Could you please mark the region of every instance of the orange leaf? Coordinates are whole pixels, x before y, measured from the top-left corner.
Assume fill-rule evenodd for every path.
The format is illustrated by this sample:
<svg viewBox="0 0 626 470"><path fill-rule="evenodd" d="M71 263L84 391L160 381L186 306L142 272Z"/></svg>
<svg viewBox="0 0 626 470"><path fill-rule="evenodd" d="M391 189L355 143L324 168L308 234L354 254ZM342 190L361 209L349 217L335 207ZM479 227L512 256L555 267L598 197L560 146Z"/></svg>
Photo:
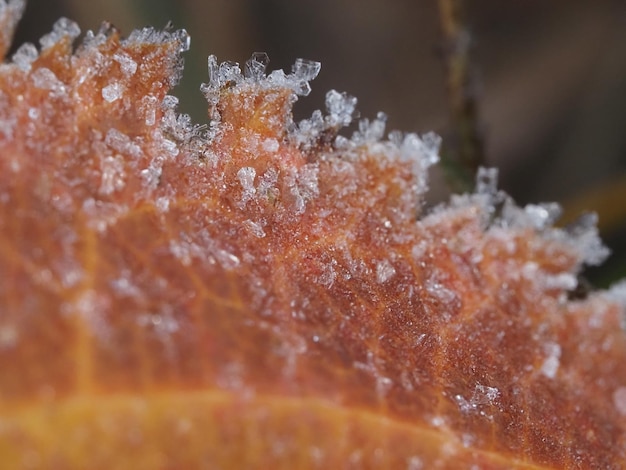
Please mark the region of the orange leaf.
<svg viewBox="0 0 626 470"><path fill-rule="evenodd" d="M426 215L420 215L428 166L435 162L438 140L434 135L397 134L384 141L384 116L362 122L352 140L336 135L351 120L356 100L333 91L327 95L328 114L293 124L290 109L298 94L306 95L320 64L298 60L292 74L265 74L261 55L250 61L243 76L236 66L209 58L210 80L204 87L213 123L205 130L176 113L176 99L166 94L181 74L180 53L188 47L187 33L143 29L122 40L112 28L89 34L73 54L77 25L60 19L38 53L27 45L0 69L0 459L7 468L618 468L626 463L626 338L620 326L624 313L624 285L577 300L567 300L582 264L599 262L606 254L591 223L566 232L552 227L553 206L518 207L494 187L495 173L482 169L476 194L460 196ZM9 37L18 1L0 7L0 23Z"/></svg>

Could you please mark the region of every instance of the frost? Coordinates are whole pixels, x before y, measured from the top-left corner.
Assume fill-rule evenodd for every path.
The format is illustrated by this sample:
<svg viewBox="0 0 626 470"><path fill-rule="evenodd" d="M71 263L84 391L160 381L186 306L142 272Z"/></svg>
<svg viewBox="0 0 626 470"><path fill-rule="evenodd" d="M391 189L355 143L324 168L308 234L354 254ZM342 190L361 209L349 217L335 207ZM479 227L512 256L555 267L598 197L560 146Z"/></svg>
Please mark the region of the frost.
<svg viewBox="0 0 626 470"><path fill-rule="evenodd" d="M243 224L252 234L258 238L264 238L266 235L262 225L249 219L248 219L243 222Z"/></svg>
<svg viewBox="0 0 626 470"><path fill-rule="evenodd" d="M621 416L626 416L626 386L623 386L616 389L613 394L613 403L616 409Z"/></svg>
<svg viewBox="0 0 626 470"><path fill-rule="evenodd" d="M17 50L12 57L13 63L21 70L27 72L31 70L31 65L38 57L38 52L36 47L31 43L23 43Z"/></svg>
<svg viewBox="0 0 626 470"><path fill-rule="evenodd" d="M326 107L329 114L326 118L329 125L335 127L346 127L352 122L353 116L356 109L357 100L356 98L345 93L340 93L335 90L330 90L326 95Z"/></svg>
<svg viewBox="0 0 626 470"><path fill-rule="evenodd" d="M555 203L518 207L497 189L497 171L480 169L475 194L461 196L429 220L414 220L420 197L427 188L427 169L439 160L440 138L435 134L387 133L385 113L355 122L357 98L332 90L326 96L327 114L316 110L309 119L293 124L289 108L296 96L310 93L309 82L321 71L319 62L297 59L290 74L277 70L267 76L268 55L256 52L244 65L208 58L209 79L203 88L215 117L255 112L252 120L212 121L207 131L194 125L188 115L177 113L178 99L167 94L166 66L177 57L160 57L152 48L132 49L117 48L117 35L108 50L80 52L67 67L77 67L94 58L82 83L95 76L106 87L75 93L75 78L64 85L52 71L43 67L26 76L38 54L33 45L20 48L7 70L41 88L84 100L74 106L55 106L41 90L16 113L30 130L48 118L48 109L74 115L54 128L54 145L40 170L48 170L58 157L60 181L25 180L43 188L47 201L65 198L69 216L74 206L80 217L50 218L68 222L80 238L88 230L109 233L90 237L86 259L82 240L76 241L75 267L63 259L63 281L56 287L56 273L38 273L38 282L49 289L68 289L75 309L108 321L106 301L133 297L131 325L145 327L138 340L153 339L154 332L170 335L183 327L176 321L195 321L194 309L207 307L217 334L240 336L247 349L240 355L230 337L218 342L214 359L229 361L240 367L233 388L254 387L259 365L269 364L276 375L281 369L273 354L284 358L283 378L305 378L319 391L337 395L327 384L355 383L344 398L387 413L418 412L419 423L427 423L430 407L401 407L420 393L419 403L440 403L430 425L441 428L454 446L484 444L481 436L458 430L458 410L490 418L487 412L501 412L493 422L493 434L510 419L520 419L511 389L544 377L559 379L560 359L571 356L570 342L537 345L536 338L561 338L557 328L576 316L551 321L553 294L542 296L541 289L573 289L577 273L567 271L574 250L586 262L596 262L607 252L599 241L593 217L565 230L552 227L561 209ZM168 41L167 54L190 47L186 32L160 33L146 28L123 43ZM616 409L626 415L626 389L608 381ZM328 367L316 368L315 361L296 361L309 347L329 361ZM182 273L191 273L172 289L160 289L161 277ZM413 470L424 466L420 456L405 455L397 462ZM71 24L59 24L48 44L74 33ZM626 283L606 294L626 305ZM0 350L17 341L1 324ZM292 393L309 392L284 380L277 385ZM18 122L2 121L2 130L22 132ZM50 262L44 255L31 264L35 273ZM341 127L353 124L352 138L337 135ZM106 105L123 99L131 113ZM532 421L521 418L524 433L533 435ZM150 263L137 264L130 256L144 253ZM218 318L234 312L240 325ZM605 319L613 321L614 309L605 306ZM61 203L50 202L42 210L55 210ZM57 246L53 233L43 246ZM91 282L90 275L105 276L104 282ZM255 361L256 348L269 360ZM81 134L61 134L76 125ZM518 362L507 355L523 349ZM159 59L158 80L150 80ZM523 402L533 407L535 402L523 394ZM125 272L118 262L137 267ZM60 77L75 77L56 67ZM120 217L137 213L115 226ZM148 239L127 240L134 234ZM99 291L83 292L93 284ZM385 406L371 407L368 399Z"/></svg>
<svg viewBox="0 0 626 470"><path fill-rule="evenodd" d="M140 156L142 152L141 148L131 140L129 136L114 128L110 128L107 132L105 139L105 143L112 149L122 154L131 156L136 158Z"/></svg>
<svg viewBox="0 0 626 470"><path fill-rule="evenodd" d="M431 423L434 427L439 428L443 427L445 424L445 419L439 416L435 416L431 419Z"/></svg>
<svg viewBox="0 0 626 470"><path fill-rule="evenodd" d="M243 189L241 204L245 204L249 200L253 198L256 192L254 185L254 181L256 176L256 170L251 167L243 167L237 172L237 176Z"/></svg>
<svg viewBox="0 0 626 470"><path fill-rule="evenodd" d="M240 66L237 62L227 61L219 63L214 55L209 55L207 64L209 81L200 87L209 104L212 121L219 121L219 116L213 108L219 98L220 88L227 88L233 89L240 86L254 85L262 89L275 88L284 88L291 89L296 95L307 96L311 90L309 82L317 76L321 67L321 63L298 58L293 67L293 72L287 75L283 70L274 70L267 76L266 69L270 59L265 52L255 52L245 64L243 74Z"/></svg>
<svg viewBox="0 0 626 470"><path fill-rule="evenodd" d="M545 289L571 290L575 289L578 283L576 276L569 272L563 272L555 274L549 274L539 268L541 267L535 262L526 262L521 268L521 273L523 277L532 282L537 282Z"/></svg>
<svg viewBox="0 0 626 470"><path fill-rule="evenodd" d="M130 272L124 272L122 276L109 282L112 288L119 296L124 297L129 297L136 298L142 295L141 289L132 282Z"/></svg>
<svg viewBox="0 0 626 470"><path fill-rule="evenodd" d="M221 85L233 86L243 81L242 73L238 63L231 61L226 61L220 64L218 73L219 81Z"/></svg>
<svg viewBox="0 0 626 470"><path fill-rule="evenodd" d="M501 393L499 388L487 386L477 383L475 386L473 393L470 399L466 399L462 395L458 394L454 397L461 411L465 413L470 412L477 412L483 416L489 416L482 408L496 405Z"/></svg>
<svg viewBox="0 0 626 470"><path fill-rule="evenodd" d="M416 180L416 191L419 195L425 193L428 187L427 184L428 176L427 169L440 160L438 154L441 140L440 137L433 133L425 134L421 140L417 134L410 133L405 136L400 147L400 159L413 163L413 173Z"/></svg>
<svg viewBox="0 0 626 470"><path fill-rule="evenodd" d="M43 67L37 69L31 74L31 78L35 87L46 90L50 90L53 94L58 96L64 94L66 91L65 85L59 80L52 70Z"/></svg>
<svg viewBox="0 0 626 470"><path fill-rule="evenodd" d="M190 266L193 260L196 259L204 263L211 265L218 263L225 269L231 270L239 266L242 263L238 256L218 246L218 244L205 233L202 233L200 239L193 239L189 234L182 232L178 240L174 239L169 241L169 252L180 261L183 266Z"/></svg>
<svg viewBox="0 0 626 470"><path fill-rule="evenodd" d="M266 69L269 62L269 58L266 52L254 52L251 57L246 63L245 68L245 77L258 81L264 78Z"/></svg>
<svg viewBox="0 0 626 470"><path fill-rule="evenodd" d="M279 144L277 140L273 138L268 138L263 141L262 146L263 150L269 153L273 153L277 152L279 148Z"/></svg>
<svg viewBox="0 0 626 470"><path fill-rule="evenodd" d="M45 35L39 40L43 51L53 46L66 36L71 40L72 40L78 37L81 31L78 25L74 22L66 18L61 18L53 25L53 31Z"/></svg>
<svg viewBox="0 0 626 470"><path fill-rule="evenodd" d="M30 108L28 111L28 115L31 120L38 120L40 117L41 113L39 109L40 108Z"/></svg>
<svg viewBox="0 0 626 470"><path fill-rule="evenodd" d="M437 279L436 274L434 277L430 277L425 280L424 286L427 292L432 296L441 302L443 306L452 307L458 303L459 298L457 292L447 287L441 282Z"/></svg>
<svg viewBox="0 0 626 470"><path fill-rule="evenodd" d="M377 142L381 140L384 135L387 117L383 112L379 112L376 118L370 122L368 119L360 119L358 126L358 131L353 136L351 140L354 143L358 145Z"/></svg>
<svg viewBox="0 0 626 470"><path fill-rule="evenodd" d="M124 86L118 82L114 82L102 88L102 96L104 100L110 103L115 101L119 99L123 96L124 90Z"/></svg>
<svg viewBox="0 0 626 470"><path fill-rule="evenodd" d="M324 265L322 273L317 277L317 282L324 286L324 287L329 288L333 285L337 276L337 273L335 269L336 264L337 264L335 260L332 260L331 262Z"/></svg>
<svg viewBox="0 0 626 470"><path fill-rule="evenodd" d="M190 266L192 262L192 258L198 258L202 259L204 251L199 245L191 241L188 235L184 233L180 233L180 240L171 240L169 244L169 252L180 261L183 266Z"/></svg>
<svg viewBox="0 0 626 470"><path fill-rule="evenodd" d="M383 360L374 355L373 351L367 351L367 362L354 361L353 366L356 368L364 371L374 378L375 382L376 391L379 398L385 397L389 392L393 386L393 380L389 377L382 375L380 369L383 364Z"/></svg>
<svg viewBox="0 0 626 470"><path fill-rule="evenodd" d="M85 213L88 221L88 227L98 232L104 232L110 225L115 223L120 217L127 213L128 209L128 206L124 204L117 204L89 198L84 200L81 210Z"/></svg>
<svg viewBox="0 0 626 470"><path fill-rule="evenodd" d="M104 195L109 195L116 191L121 190L125 184L125 180L124 159L119 155L114 156L109 156L101 159L101 184L99 190L100 193Z"/></svg>
<svg viewBox="0 0 626 470"><path fill-rule="evenodd" d="M287 185L295 200L295 213L298 215L304 213L306 207L306 203L314 198L319 194L318 179L319 167L314 164L303 165L297 173L288 175L286 179Z"/></svg>
<svg viewBox="0 0 626 470"><path fill-rule="evenodd" d="M540 370L547 378L554 379L560 366L561 346L555 343L549 343L545 345L547 356L541 366Z"/></svg>
<svg viewBox="0 0 626 470"><path fill-rule="evenodd" d="M292 74L296 82L293 87L293 88L297 95L302 96L308 96L311 91L309 81L316 78L321 68L321 63L319 62L298 58L292 68Z"/></svg>
<svg viewBox="0 0 626 470"><path fill-rule="evenodd" d="M158 31L151 27L147 27L140 30L134 30L123 43L127 45L133 44L150 43L158 44L169 43L175 40L179 45L178 52L185 52L190 48L191 39L186 30L182 29L171 32L169 31Z"/></svg>
<svg viewBox="0 0 626 470"><path fill-rule="evenodd" d="M170 199L167 197L158 197L155 204L158 211L162 213L168 212L170 204Z"/></svg>
<svg viewBox="0 0 626 470"><path fill-rule="evenodd" d="M96 291L92 289L88 289L81 292L71 304L64 306L64 311L77 316L84 321L87 326L99 337L105 339L109 337L111 326L105 317L109 306L109 302L107 298Z"/></svg>
<svg viewBox="0 0 626 470"><path fill-rule="evenodd" d="M150 27L139 30L134 30L122 44L131 47L138 44L147 43L152 43L156 45L160 44L177 43L177 52L179 53L189 50L191 39L187 32L183 29L171 32L169 31L158 31ZM167 81L170 87L177 85L182 75L183 64L181 59L175 67L172 69L171 74L167 77ZM106 39L106 32L104 36Z"/></svg>
<svg viewBox="0 0 626 470"><path fill-rule="evenodd" d="M176 40L179 44L178 52L180 53L185 52L189 50L191 45L191 37L185 29L180 29L170 33L171 37Z"/></svg>
<svg viewBox="0 0 626 470"><path fill-rule="evenodd" d="M594 213L588 213L579 218L577 222L567 228L567 233L571 242L576 248L581 260L588 265L599 265L609 256L610 252L608 248L601 241L597 227L597 215Z"/></svg>
<svg viewBox="0 0 626 470"><path fill-rule="evenodd" d="M152 327L158 334L165 335L169 335L179 330L180 326L178 322L172 314L142 314L137 317L137 325L144 327Z"/></svg>
<svg viewBox="0 0 626 470"><path fill-rule="evenodd" d="M136 73L137 68L137 64L126 52L122 51L118 51L112 58L119 63L122 71L125 76L130 77Z"/></svg>
<svg viewBox="0 0 626 470"><path fill-rule="evenodd" d="M559 204L555 203L546 203L538 205L530 204L524 207L524 211L528 219L528 224L538 230L542 230L552 225L558 218L561 214L562 211Z"/></svg>
<svg viewBox="0 0 626 470"><path fill-rule="evenodd" d="M259 183L257 189L257 194L258 194L269 199L273 199L277 197L279 192L278 188L276 186L278 179L278 172L273 168L269 168L266 172L261 175L259 179Z"/></svg>
<svg viewBox="0 0 626 470"><path fill-rule="evenodd" d="M16 23L22 16L24 10L26 6L26 0L0 0L0 14L10 17L11 23Z"/></svg>
<svg viewBox="0 0 626 470"><path fill-rule="evenodd" d="M498 170L494 168L489 168L479 167L476 177L476 193L480 195L495 195L498 191Z"/></svg>
<svg viewBox="0 0 626 470"><path fill-rule="evenodd" d="M298 58L295 62L292 68L293 75L298 79L302 80L311 81L317 77L321 69L321 64L320 62Z"/></svg>
<svg viewBox="0 0 626 470"><path fill-rule="evenodd" d="M139 108L145 119L145 124L148 126L153 126L156 122L157 97L151 95L147 95L142 98Z"/></svg>
<svg viewBox="0 0 626 470"><path fill-rule="evenodd" d="M388 260L384 260L377 263L376 270L376 278L378 283L383 283L389 280L395 275L396 271L395 269Z"/></svg>

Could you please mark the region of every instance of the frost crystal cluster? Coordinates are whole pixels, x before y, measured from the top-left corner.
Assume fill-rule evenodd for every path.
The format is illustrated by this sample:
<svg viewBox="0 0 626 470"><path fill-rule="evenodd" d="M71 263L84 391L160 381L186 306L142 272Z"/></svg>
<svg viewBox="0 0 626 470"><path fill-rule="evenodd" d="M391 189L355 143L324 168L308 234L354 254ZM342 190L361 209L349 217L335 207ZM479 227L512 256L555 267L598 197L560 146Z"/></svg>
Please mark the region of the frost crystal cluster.
<svg viewBox="0 0 626 470"><path fill-rule="evenodd" d="M591 215L567 230L553 226L559 210L555 204L519 206L496 187L497 171L481 169L474 194L459 195L425 214L422 208L429 167L438 161L439 137L385 131L385 114L355 122L357 99L333 89L326 95L326 109L295 123L290 112L296 98L310 94L310 82L320 71L320 63L298 59L289 73L267 70L268 56L256 52L244 66L208 57L208 81L201 89L208 102L209 125L202 127L176 111L177 99L169 93L182 74L182 54L190 45L186 32L143 29L124 39L110 26L91 32L74 48L79 26L64 18L36 45L26 43L0 65L0 459L4 468L489 468L493 469L620 468L626 463L626 337L623 331L626 285L571 300L581 268L607 257ZM0 1L0 49L5 55L24 3ZM355 124L349 138L344 127Z"/></svg>

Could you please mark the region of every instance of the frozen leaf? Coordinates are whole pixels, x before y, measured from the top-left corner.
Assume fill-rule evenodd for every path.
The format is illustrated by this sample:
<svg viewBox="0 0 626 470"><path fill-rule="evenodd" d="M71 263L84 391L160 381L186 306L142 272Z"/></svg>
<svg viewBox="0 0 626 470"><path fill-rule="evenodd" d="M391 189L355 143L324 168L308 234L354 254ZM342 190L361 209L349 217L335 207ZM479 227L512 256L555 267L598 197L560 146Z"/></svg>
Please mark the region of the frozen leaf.
<svg viewBox="0 0 626 470"><path fill-rule="evenodd" d="M208 57L208 83L202 86L212 122L205 130L176 112L177 99L167 94L182 72L181 53L190 46L187 32L143 29L123 39L109 26L87 34L75 51L71 44L79 27L64 19L42 41L42 53L24 45L0 71L0 460L5 468L580 468L621 468L626 460L626 340L623 329L626 306L624 283L575 301L567 299L581 268L607 256L591 215L564 230L553 226L557 205L518 206L496 186L496 170L480 169L476 190L424 214L421 203L428 184L427 169L438 161L439 137L386 131L384 114L361 120L351 138L338 134L356 116L356 98L333 90L327 94L327 110L295 124L290 109L319 71L319 64L298 59L291 72L266 71L267 57L256 52L244 67ZM22 2L0 3L4 39L11 36Z"/></svg>
<svg viewBox="0 0 626 470"><path fill-rule="evenodd" d="M18 22L24 10L26 4L26 0L0 0L0 57L4 58L7 52L10 47L13 35Z"/></svg>

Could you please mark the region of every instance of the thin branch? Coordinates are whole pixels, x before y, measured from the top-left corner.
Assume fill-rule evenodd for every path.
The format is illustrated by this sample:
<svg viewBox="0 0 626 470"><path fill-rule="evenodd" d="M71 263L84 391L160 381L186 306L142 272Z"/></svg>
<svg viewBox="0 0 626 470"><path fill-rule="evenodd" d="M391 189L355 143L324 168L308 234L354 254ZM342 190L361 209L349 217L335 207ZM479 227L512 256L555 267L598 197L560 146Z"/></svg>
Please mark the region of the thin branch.
<svg viewBox="0 0 626 470"><path fill-rule="evenodd" d="M438 0L440 20L445 44L444 52L452 134L444 151L444 164L453 174L453 186L471 187L478 167L483 166L485 161L483 137L479 127L477 96L474 77L470 59L470 35L465 25L464 0Z"/></svg>

